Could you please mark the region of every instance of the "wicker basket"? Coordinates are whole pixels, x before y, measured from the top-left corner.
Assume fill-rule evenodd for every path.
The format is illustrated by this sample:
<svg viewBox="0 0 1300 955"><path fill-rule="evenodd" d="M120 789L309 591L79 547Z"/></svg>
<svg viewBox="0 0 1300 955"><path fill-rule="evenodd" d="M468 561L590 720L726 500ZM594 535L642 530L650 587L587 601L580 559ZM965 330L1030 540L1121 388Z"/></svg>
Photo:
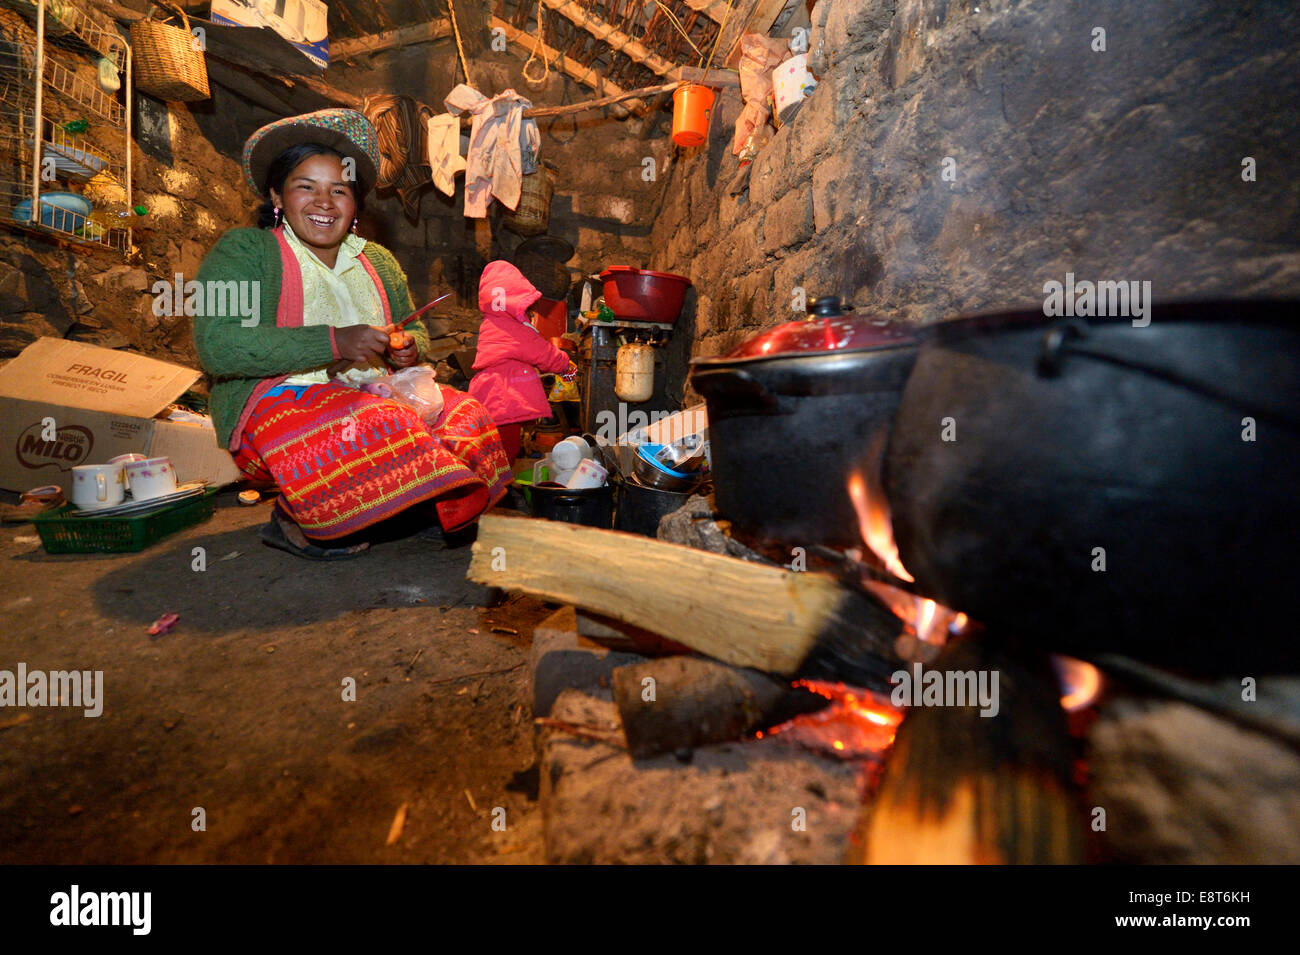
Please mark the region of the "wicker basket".
<svg viewBox="0 0 1300 955"><path fill-rule="evenodd" d="M555 167L548 163L542 163L536 171L522 176L520 199L514 211L504 211L502 222L505 227L522 236L534 236L546 233L549 225L549 211L554 189L554 175Z"/></svg>
<svg viewBox="0 0 1300 955"><path fill-rule="evenodd" d="M130 28L136 88L168 102L206 100L210 95L204 55L191 32L188 18L183 10L163 1L151 9L149 16L132 24ZM182 20L183 28L154 19L159 7Z"/></svg>
<svg viewBox="0 0 1300 955"><path fill-rule="evenodd" d="M513 257L513 262L523 276L539 291L547 298L559 301L566 298L572 283L570 271L566 265L540 254L517 251Z"/></svg>

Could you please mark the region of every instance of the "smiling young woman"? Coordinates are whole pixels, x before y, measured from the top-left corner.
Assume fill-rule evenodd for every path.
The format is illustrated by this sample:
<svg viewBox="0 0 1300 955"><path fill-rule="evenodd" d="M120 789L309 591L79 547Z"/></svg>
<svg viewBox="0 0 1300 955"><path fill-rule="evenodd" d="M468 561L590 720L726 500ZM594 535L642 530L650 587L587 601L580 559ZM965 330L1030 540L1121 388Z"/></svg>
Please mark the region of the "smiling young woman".
<svg viewBox="0 0 1300 955"><path fill-rule="evenodd" d="M360 204L354 193L355 181L345 181L342 157L327 151L316 152L316 144L305 144L285 151L278 159L281 165L288 166L284 176L278 177L274 162L270 180L278 185L269 189L270 199L297 236L327 267L334 268L340 246L349 231L355 229Z"/></svg>
<svg viewBox="0 0 1300 955"><path fill-rule="evenodd" d="M357 390L363 382L421 362L429 346L428 332L418 320L406 326L410 344L395 350L383 328L409 316L414 309L404 273L388 250L355 234L357 219L379 164L376 133L362 113L333 109L277 121L255 132L244 148L244 174L251 189L264 198L257 229L231 229L220 238L199 269L199 283L244 283L261 306L253 317L232 313L195 316L194 336L201 364L212 378L211 409L219 437L251 484L278 484L281 494L262 540L306 558L329 559L356 556L369 546L357 533L402 514L422 524L432 515L446 531L464 527L504 495L512 475L498 434L483 406L468 395L443 387L444 412L428 425L408 406ZM275 316L274 326L257 316Z"/></svg>

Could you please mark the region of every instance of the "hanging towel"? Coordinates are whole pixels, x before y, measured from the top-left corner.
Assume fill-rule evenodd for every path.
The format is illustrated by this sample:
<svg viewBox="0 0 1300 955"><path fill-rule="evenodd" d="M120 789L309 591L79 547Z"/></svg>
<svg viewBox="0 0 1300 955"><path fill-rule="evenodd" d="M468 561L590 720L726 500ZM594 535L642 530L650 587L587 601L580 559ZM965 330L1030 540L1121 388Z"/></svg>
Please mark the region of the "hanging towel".
<svg viewBox="0 0 1300 955"><path fill-rule="evenodd" d="M467 168L466 160L460 155L460 120L455 116L445 113L430 118L427 125L428 151L433 182L438 189L448 196L455 194L454 176Z"/></svg>
<svg viewBox="0 0 1300 955"><path fill-rule="evenodd" d="M467 111L473 115L466 171L466 190L465 213L467 217L484 218L493 196L511 211L516 208L520 199L522 175L536 170L540 149L540 133L534 120L522 118L523 111L532 106L531 102L510 89L490 99L464 84L458 84L445 99L446 108L454 115Z"/></svg>

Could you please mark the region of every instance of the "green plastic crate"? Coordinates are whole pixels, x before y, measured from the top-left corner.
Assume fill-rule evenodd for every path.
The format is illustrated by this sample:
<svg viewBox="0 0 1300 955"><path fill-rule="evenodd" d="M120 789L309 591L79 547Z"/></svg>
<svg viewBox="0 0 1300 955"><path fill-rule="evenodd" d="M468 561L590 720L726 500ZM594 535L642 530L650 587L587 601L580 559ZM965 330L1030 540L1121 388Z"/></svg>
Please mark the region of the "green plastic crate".
<svg viewBox="0 0 1300 955"><path fill-rule="evenodd" d="M76 517L73 505L66 505L54 511L35 517L33 521L45 549L49 554L138 552L175 532L208 520L214 514L216 487L209 487L201 495L148 514L99 517Z"/></svg>

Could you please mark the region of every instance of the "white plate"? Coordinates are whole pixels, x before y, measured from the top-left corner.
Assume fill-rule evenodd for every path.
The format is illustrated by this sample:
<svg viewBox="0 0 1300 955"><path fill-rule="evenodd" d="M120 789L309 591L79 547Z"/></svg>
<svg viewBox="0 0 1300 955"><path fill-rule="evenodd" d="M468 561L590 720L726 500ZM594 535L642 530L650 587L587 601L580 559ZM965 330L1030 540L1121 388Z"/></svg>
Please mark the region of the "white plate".
<svg viewBox="0 0 1300 955"><path fill-rule="evenodd" d="M177 491L170 494L139 501L130 500L110 507L94 509L81 509L73 515L80 517L95 517L142 513L200 495L207 488L207 482L197 481L180 486Z"/></svg>

